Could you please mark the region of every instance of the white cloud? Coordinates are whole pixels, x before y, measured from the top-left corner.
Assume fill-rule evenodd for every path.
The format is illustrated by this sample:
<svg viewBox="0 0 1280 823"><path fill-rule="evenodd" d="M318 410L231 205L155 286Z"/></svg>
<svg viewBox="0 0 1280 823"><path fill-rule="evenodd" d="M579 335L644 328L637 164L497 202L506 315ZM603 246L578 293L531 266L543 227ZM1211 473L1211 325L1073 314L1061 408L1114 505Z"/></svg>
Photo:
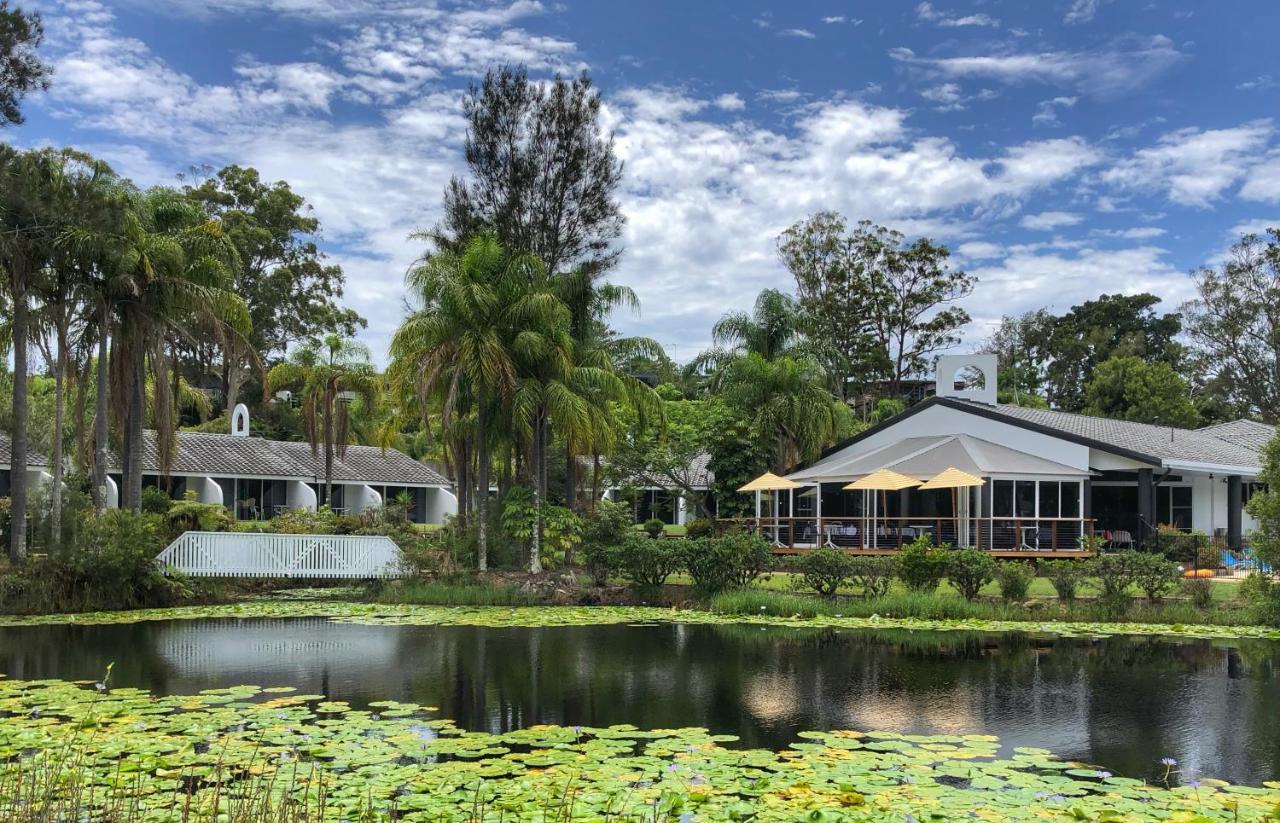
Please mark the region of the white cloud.
<svg viewBox="0 0 1280 823"><path fill-rule="evenodd" d="M1051 231L1062 227L1078 225L1083 219L1079 214L1060 211L1048 211L1037 214L1024 216L1020 221L1020 225L1024 228L1039 231Z"/></svg>
<svg viewBox="0 0 1280 823"><path fill-rule="evenodd" d="M1269 90L1277 87L1277 81L1269 74L1263 74L1251 80L1242 82L1235 86L1237 90L1251 91L1258 90Z"/></svg>
<svg viewBox="0 0 1280 823"><path fill-rule="evenodd" d="M1080 24L1089 22L1095 17L1100 5L1100 0L1073 0L1064 18L1064 22L1070 24Z"/></svg>
<svg viewBox="0 0 1280 823"><path fill-rule="evenodd" d="M720 94L715 100L714 104L717 108L727 111L739 111L745 109L745 102L741 96L735 93Z"/></svg>
<svg viewBox="0 0 1280 823"><path fill-rule="evenodd" d="M1263 162L1257 164L1249 170L1239 193L1242 198L1247 200L1273 202L1280 202L1280 150L1272 150Z"/></svg>
<svg viewBox="0 0 1280 823"><path fill-rule="evenodd" d="M957 256L974 261L1005 257L1007 252L1004 247L992 242L982 241L971 241L959 244L956 250Z"/></svg>
<svg viewBox="0 0 1280 823"><path fill-rule="evenodd" d="M987 27L996 27L1000 25L999 21L986 14L976 14L957 16L941 12L935 8L931 2L920 2L916 9L917 17L923 21L930 22L942 27L966 27L970 26Z"/></svg>
<svg viewBox="0 0 1280 823"><path fill-rule="evenodd" d="M971 95L966 95L957 83L948 82L924 89L920 93L921 97L937 104L937 108L942 111L955 111L967 108L968 103L977 100L989 100L994 98L998 95L991 89L982 89Z"/></svg>
<svg viewBox="0 0 1280 823"><path fill-rule="evenodd" d="M1032 118L1033 125L1040 126L1056 126L1060 125L1058 113L1059 109L1073 107L1079 99L1074 96L1059 96L1039 103L1036 114Z"/></svg>
<svg viewBox="0 0 1280 823"><path fill-rule="evenodd" d="M1131 240L1147 240L1166 235L1165 229L1151 226L1145 227L1136 227L1125 229L1097 229L1090 233L1100 236Z"/></svg>
<svg viewBox="0 0 1280 823"><path fill-rule="evenodd" d="M824 24L847 24L855 26L861 25L863 20L859 18L852 18L842 15L835 15L833 16L826 16L821 19Z"/></svg>
<svg viewBox="0 0 1280 823"><path fill-rule="evenodd" d="M815 39L816 35L810 30L802 28L788 28L779 31L779 36L784 36L795 37L805 39Z"/></svg>
<svg viewBox="0 0 1280 823"><path fill-rule="evenodd" d="M1157 35L1149 38L1123 38L1102 49L1073 52L1058 51L1032 52L937 58L917 56L909 47L890 49L890 58L926 73L947 78L987 77L1013 86L1033 82L1075 89L1090 96L1113 97L1140 87L1182 60L1183 56L1168 38Z"/></svg>
<svg viewBox="0 0 1280 823"><path fill-rule="evenodd" d="M1224 191L1242 178L1259 152L1264 149L1274 131L1269 121L1255 121L1232 128L1205 130L1185 128L1163 135L1154 146L1141 149L1102 173L1101 178L1104 182L1128 189L1163 192L1171 201L1184 205L1206 207L1219 198ZM1252 191L1257 195L1268 187L1264 173Z"/></svg>

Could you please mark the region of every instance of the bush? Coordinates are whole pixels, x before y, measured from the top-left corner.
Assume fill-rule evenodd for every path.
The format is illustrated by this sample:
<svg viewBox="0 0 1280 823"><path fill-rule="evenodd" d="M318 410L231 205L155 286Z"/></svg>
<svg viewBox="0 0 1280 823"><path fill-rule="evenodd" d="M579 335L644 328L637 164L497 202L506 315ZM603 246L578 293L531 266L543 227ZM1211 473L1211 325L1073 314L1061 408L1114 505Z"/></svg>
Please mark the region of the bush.
<svg viewBox="0 0 1280 823"><path fill-rule="evenodd" d="M860 587L865 598L882 598L888 594L893 580L897 574L899 565L897 558L890 556L860 556L849 558L850 564L849 579L855 585Z"/></svg>
<svg viewBox="0 0 1280 823"><path fill-rule="evenodd" d="M713 594L729 589L746 587L772 566L773 560L769 543L758 535L746 532L735 532L716 538L688 539L682 542L681 554L684 567L693 578L696 587L704 593Z"/></svg>
<svg viewBox="0 0 1280 823"><path fill-rule="evenodd" d="M823 548L800 555L798 566L803 586L824 597L834 597L840 587L846 583L852 575L854 559L837 549Z"/></svg>
<svg viewBox="0 0 1280 823"><path fill-rule="evenodd" d="M634 586L641 588L654 588L661 587L670 575L681 570L683 562L683 551L680 541L651 539L630 533L620 548L619 564L621 572Z"/></svg>
<svg viewBox="0 0 1280 823"><path fill-rule="evenodd" d="M1084 563L1074 560L1059 559L1045 562L1042 567L1053 586L1058 597L1062 601L1069 604L1075 601L1079 586L1088 571L1088 566Z"/></svg>
<svg viewBox="0 0 1280 823"><path fill-rule="evenodd" d="M1128 598L1130 586L1135 582L1133 558L1139 554L1135 551L1125 551L1120 553L1101 554L1089 562L1089 571L1098 579L1101 589L1100 596L1104 599Z"/></svg>
<svg viewBox="0 0 1280 823"><path fill-rule="evenodd" d="M327 506L322 506L318 510L298 509L288 511L274 518L273 522L276 532L282 534L334 534L337 523L337 515Z"/></svg>
<svg viewBox="0 0 1280 823"><path fill-rule="evenodd" d="M1035 570L1031 565L1017 561L1007 561L999 564L995 576L999 583L1002 599L1008 602L1026 599L1031 584L1035 576Z"/></svg>
<svg viewBox="0 0 1280 823"><path fill-rule="evenodd" d="M1204 578L1183 579L1182 586L1184 591L1198 608L1207 609L1211 607L1213 602L1213 584L1211 579Z"/></svg>
<svg viewBox="0 0 1280 823"><path fill-rule="evenodd" d="M1238 596L1249 608L1253 619L1258 623L1280 626L1280 586L1273 581L1270 576L1254 571L1239 586Z"/></svg>
<svg viewBox="0 0 1280 823"><path fill-rule="evenodd" d="M150 486L143 488L141 498L141 509L143 513L156 514L166 514L174 502L165 491L157 487Z"/></svg>
<svg viewBox="0 0 1280 823"><path fill-rule="evenodd" d="M716 524L712 520L705 518L697 518L690 521L686 524L686 537L696 539L714 536L717 532Z"/></svg>
<svg viewBox="0 0 1280 823"><path fill-rule="evenodd" d="M1158 602L1162 597L1178 584L1180 577L1180 570L1177 564L1158 554L1146 553L1134 553L1130 560L1134 581L1152 603Z"/></svg>
<svg viewBox="0 0 1280 823"><path fill-rule="evenodd" d="M163 516L166 527L167 537L171 540L187 531L207 531L216 532L231 531L236 524L229 511L219 503L202 503L197 500L194 492L188 492L181 501L171 501Z"/></svg>
<svg viewBox="0 0 1280 823"><path fill-rule="evenodd" d="M950 553L948 558L947 578L953 587L967 600L972 601L977 598L982 587L991 581L995 573L995 562L987 553L974 549L964 549Z"/></svg>
<svg viewBox="0 0 1280 823"><path fill-rule="evenodd" d="M631 532L632 518L629 506L608 500L597 501L596 509L583 520L582 541L577 553L596 586L606 585L610 575L617 570L620 548Z"/></svg>
<svg viewBox="0 0 1280 823"><path fill-rule="evenodd" d="M927 535L923 535L902 549L898 565L898 573L904 584L912 591L926 593L933 592L947 573L949 565L948 551L932 547L932 539Z"/></svg>
<svg viewBox="0 0 1280 823"><path fill-rule="evenodd" d="M661 537L665 530L665 523L661 520L657 518L650 518L644 522L642 527L644 532L651 538L655 539Z"/></svg>
<svg viewBox="0 0 1280 823"><path fill-rule="evenodd" d="M1199 567L1217 565L1213 560L1206 564L1201 563L1210 556L1209 552L1211 540L1204 531L1185 532L1169 525L1161 525L1158 530L1159 545L1165 557L1176 562Z"/></svg>

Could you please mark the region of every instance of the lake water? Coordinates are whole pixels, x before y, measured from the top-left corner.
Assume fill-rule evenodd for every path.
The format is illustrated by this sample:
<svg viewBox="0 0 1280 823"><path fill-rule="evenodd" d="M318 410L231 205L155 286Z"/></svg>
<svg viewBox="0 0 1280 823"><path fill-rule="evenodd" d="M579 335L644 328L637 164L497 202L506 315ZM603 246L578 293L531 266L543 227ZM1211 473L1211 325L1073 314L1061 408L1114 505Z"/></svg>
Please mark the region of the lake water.
<svg viewBox="0 0 1280 823"><path fill-rule="evenodd" d="M389 698L433 706L465 728L499 732L539 723L598 726L628 723L644 728L699 726L741 737L739 745L784 748L803 730L846 728L904 733L997 734L1007 748L1033 745L1131 777L1159 778L1163 756L1178 759L1184 780L1210 776L1251 785L1280 778L1280 643L1259 640L1227 645L1151 638L1047 639L1019 635L799 629L751 626L676 625L504 628L351 625L319 619L214 619L113 625L0 628L0 671L12 678L100 679L107 663L115 662L112 686L137 686L159 693L185 693L231 685L288 686L360 705Z"/></svg>

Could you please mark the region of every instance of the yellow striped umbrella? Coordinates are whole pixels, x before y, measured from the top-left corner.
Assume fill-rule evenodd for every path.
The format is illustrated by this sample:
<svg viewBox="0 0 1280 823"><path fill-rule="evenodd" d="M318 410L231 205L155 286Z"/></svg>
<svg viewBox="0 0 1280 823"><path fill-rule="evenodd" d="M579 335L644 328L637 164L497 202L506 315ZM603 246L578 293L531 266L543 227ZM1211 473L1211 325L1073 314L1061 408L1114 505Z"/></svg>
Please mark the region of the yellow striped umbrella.
<svg viewBox="0 0 1280 823"><path fill-rule="evenodd" d="M737 490L741 492L788 490L798 488L800 484L777 475L771 472L766 472Z"/></svg>
<svg viewBox="0 0 1280 823"><path fill-rule="evenodd" d="M843 487L846 490L870 490L893 491L920 486L921 481L888 469L882 468L855 481Z"/></svg>

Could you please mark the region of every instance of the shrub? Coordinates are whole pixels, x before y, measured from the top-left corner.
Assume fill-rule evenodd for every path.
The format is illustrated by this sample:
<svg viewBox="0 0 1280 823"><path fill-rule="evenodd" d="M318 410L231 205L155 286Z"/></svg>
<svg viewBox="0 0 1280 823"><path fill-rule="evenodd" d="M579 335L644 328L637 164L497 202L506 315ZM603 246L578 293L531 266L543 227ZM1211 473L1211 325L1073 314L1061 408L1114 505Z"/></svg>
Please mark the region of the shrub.
<svg viewBox="0 0 1280 823"><path fill-rule="evenodd" d="M1065 603L1071 603L1075 600L1079 586L1088 571L1088 566L1084 563L1074 560L1059 559L1045 562L1042 567L1053 586L1059 599Z"/></svg>
<svg viewBox="0 0 1280 823"><path fill-rule="evenodd" d="M683 551L679 541L650 539L630 533L620 548L619 564L621 572L634 586L642 588L656 588L662 586L670 575L682 569Z"/></svg>
<svg viewBox="0 0 1280 823"><path fill-rule="evenodd" d="M860 587L865 598L882 598L888 594L893 578L897 575L899 564L897 558L890 556L860 556L849 558L850 564L849 578L852 583Z"/></svg>
<svg viewBox="0 0 1280 823"><path fill-rule="evenodd" d="M1101 590L1099 596L1099 603L1108 614L1119 615L1130 607L1129 589L1135 581L1136 568L1134 559L1139 553L1135 551L1125 551L1117 553L1097 555L1089 564L1090 570L1098 579Z"/></svg>
<svg viewBox="0 0 1280 823"><path fill-rule="evenodd" d="M947 578L953 587L967 600L971 601L977 598L982 587L991 581L995 573L995 562L987 553L974 549L964 549L950 553L947 568Z"/></svg>
<svg viewBox="0 0 1280 823"><path fill-rule="evenodd" d="M1035 570L1031 565L1017 561L999 563L995 576L999 583L1002 599L1008 602L1026 599L1030 586L1035 576Z"/></svg>
<svg viewBox="0 0 1280 823"><path fill-rule="evenodd" d="M582 539L578 554L596 586L606 585L610 575L617 570L620 548L631 531L632 519L629 507L623 504L607 500L597 501L595 510L583 520Z"/></svg>
<svg viewBox="0 0 1280 823"><path fill-rule="evenodd" d="M644 532L651 538L655 539L661 537L665 530L665 525L663 521L657 518L650 518L644 522L642 527Z"/></svg>
<svg viewBox="0 0 1280 823"><path fill-rule="evenodd" d="M773 558L768 542L758 535L746 532L736 532L719 537L685 540L681 552L684 567L693 578L697 588L706 593L715 593L729 589L746 587L773 565Z"/></svg>
<svg viewBox="0 0 1280 823"><path fill-rule="evenodd" d="M216 532L231 531L235 523L229 511L219 503L202 503L197 500L194 492L188 492L181 501L171 502L163 515L167 536L170 540L187 531L209 531Z"/></svg>
<svg viewBox="0 0 1280 823"><path fill-rule="evenodd" d="M1134 581L1152 603L1157 602L1169 591L1177 585L1180 579L1180 570L1177 564L1158 554L1146 553L1135 553L1130 559Z"/></svg>
<svg viewBox="0 0 1280 823"><path fill-rule="evenodd" d="M949 560L947 551L933 547L931 538L927 535L922 535L903 549L899 558L898 573L904 584L913 591L926 593L934 591L948 571Z"/></svg>
<svg viewBox="0 0 1280 823"><path fill-rule="evenodd" d="M1273 581L1270 576L1254 571L1240 584L1238 595L1249 607L1252 619L1259 623L1280 626L1280 586Z"/></svg>
<svg viewBox="0 0 1280 823"><path fill-rule="evenodd" d="M686 524L686 537L695 539L714 536L717 532L716 524L712 520L705 518L697 518L690 521Z"/></svg>
<svg viewBox="0 0 1280 823"><path fill-rule="evenodd" d="M1161 525L1158 530L1159 545L1166 558L1184 564L1202 566L1201 561L1209 557L1210 537L1203 531L1185 532L1169 525ZM1209 566L1216 565L1210 561Z"/></svg>
<svg viewBox="0 0 1280 823"><path fill-rule="evenodd" d="M834 597L840 587L846 583L852 575L854 559L838 549L822 548L800 555L798 566L803 586L825 597Z"/></svg>
<svg viewBox="0 0 1280 823"><path fill-rule="evenodd" d="M174 502L165 491L157 487L150 486L143 488L141 498L141 509L143 513L156 514L166 514Z"/></svg>
<svg viewBox="0 0 1280 823"><path fill-rule="evenodd" d="M322 506L317 510L297 509L285 512L272 520L276 531L281 534L334 534L338 516L327 506Z"/></svg>
<svg viewBox="0 0 1280 823"><path fill-rule="evenodd" d="M1213 598L1212 580L1207 578L1183 579L1182 586L1184 591L1198 608L1207 609L1212 606Z"/></svg>

